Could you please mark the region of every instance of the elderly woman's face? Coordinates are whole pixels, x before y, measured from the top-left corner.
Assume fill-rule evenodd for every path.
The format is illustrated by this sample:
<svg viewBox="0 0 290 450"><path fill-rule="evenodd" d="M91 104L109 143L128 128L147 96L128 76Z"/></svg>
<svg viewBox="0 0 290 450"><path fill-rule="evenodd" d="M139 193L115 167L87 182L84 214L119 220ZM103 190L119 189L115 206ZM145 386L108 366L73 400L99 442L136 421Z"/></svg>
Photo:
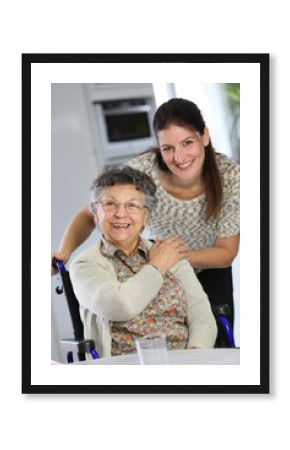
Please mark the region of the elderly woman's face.
<svg viewBox="0 0 290 450"><path fill-rule="evenodd" d="M104 188L96 210L96 219L106 240L118 247L129 253L134 250L139 239L139 235L147 220L148 214L148 210L144 206L144 194L138 190L132 185L117 185Z"/></svg>

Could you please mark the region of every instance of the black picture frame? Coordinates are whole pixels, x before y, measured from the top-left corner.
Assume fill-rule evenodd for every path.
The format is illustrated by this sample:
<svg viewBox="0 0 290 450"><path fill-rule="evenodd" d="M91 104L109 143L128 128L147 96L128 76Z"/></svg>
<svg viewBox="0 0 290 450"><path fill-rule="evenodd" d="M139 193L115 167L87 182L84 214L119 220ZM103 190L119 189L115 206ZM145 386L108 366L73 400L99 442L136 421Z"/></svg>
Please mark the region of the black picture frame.
<svg viewBox="0 0 290 450"><path fill-rule="evenodd" d="M253 53L193 54L86 54L35 54L22 54L22 393L40 394L38 393L85 394L91 393L100 394L247 394L269 393L269 69L270 55ZM210 65L228 63L255 64L259 66L260 80L260 121L259 125L260 141L260 172L260 313L260 380L259 384L217 385L213 384L201 385L78 385L32 384L31 361L31 288L33 281L31 277L31 145L31 69L33 64L50 64L60 64L121 63L119 64L136 63L144 64L151 63L187 63L192 64L201 63Z"/></svg>

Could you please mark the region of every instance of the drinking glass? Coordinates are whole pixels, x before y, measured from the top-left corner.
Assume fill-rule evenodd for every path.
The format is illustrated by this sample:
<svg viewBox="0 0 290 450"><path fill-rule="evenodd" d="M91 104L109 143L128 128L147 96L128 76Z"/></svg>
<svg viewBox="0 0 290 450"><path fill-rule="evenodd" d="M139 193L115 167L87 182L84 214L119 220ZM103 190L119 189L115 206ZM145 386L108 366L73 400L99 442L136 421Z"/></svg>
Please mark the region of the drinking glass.
<svg viewBox="0 0 290 450"><path fill-rule="evenodd" d="M137 351L139 359L141 365L159 365L168 364L168 358L166 338L166 334L155 334L153 335L147 335L140 338L136 338L135 341Z"/></svg>

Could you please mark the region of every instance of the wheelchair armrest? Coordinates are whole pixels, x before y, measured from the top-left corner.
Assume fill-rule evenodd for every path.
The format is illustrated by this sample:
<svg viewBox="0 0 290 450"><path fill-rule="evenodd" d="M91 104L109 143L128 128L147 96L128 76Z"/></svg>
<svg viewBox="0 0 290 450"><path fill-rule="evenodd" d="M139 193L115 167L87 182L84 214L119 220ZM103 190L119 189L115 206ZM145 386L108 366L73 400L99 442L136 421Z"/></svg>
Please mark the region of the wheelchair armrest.
<svg viewBox="0 0 290 450"><path fill-rule="evenodd" d="M61 344L62 348L66 351L70 351L80 353L90 353L95 348L95 344L93 340L91 339L61 339Z"/></svg>
<svg viewBox="0 0 290 450"><path fill-rule="evenodd" d="M73 363L73 353L77 353L80 361L84 361L86 359L85 355L90 354L93 359L99 359L99 355L95 348L95 342L91 339L63 339L59 342L61 342L61 346L67 353L67 359L68 363Z"/></svg>
<svg viewBox="0 0 290 450"><path fill-rule="evenodd" d="M216 321L218 325L218 336L216 342L215 347L229 347L234 348L235 346L233 333L231 325L227 317L231 316L231 307L227 304L222 304L218 305L212 305L212 311L215 317Z"/></svg>

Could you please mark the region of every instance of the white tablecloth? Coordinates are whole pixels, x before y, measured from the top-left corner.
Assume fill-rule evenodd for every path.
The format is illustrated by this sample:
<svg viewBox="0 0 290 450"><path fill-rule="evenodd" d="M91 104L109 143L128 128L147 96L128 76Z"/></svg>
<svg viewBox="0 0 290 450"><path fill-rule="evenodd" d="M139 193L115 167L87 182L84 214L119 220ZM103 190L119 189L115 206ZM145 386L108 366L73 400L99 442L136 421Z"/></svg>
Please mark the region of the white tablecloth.
<svg viewBox="0 0 290 450"><path fill-rule="evenodd" d="M200 350L202 349L188 350L174 350L168 352L168 360L170 365L240 365L240 349L208 349ZM139 361L137 353L128 355L117 356L109 358L101 358L97 360L90 360L74 363L77 364L90 364L97 365L101 364L110 365L138 365Z"/></svg>

